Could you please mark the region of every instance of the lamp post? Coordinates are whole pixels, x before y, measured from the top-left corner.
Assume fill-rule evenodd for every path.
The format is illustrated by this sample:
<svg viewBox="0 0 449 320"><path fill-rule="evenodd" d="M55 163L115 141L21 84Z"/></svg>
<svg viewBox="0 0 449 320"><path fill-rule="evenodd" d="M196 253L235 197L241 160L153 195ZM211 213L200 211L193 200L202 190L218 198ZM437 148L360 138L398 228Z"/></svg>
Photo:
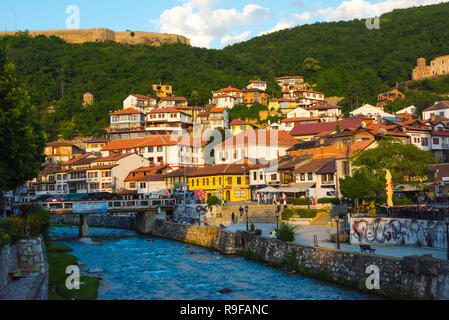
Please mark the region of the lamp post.
<svg viewBox="0 0 449 320"><path fill-rule="evenodd" d="M246 228L247 232L249 229L248 222L249 224L248 217L248 213L249 209L248 205L245 206L246 218Z"/></svg>
<svg viewBox="0 0 449 320"><path fill-rule="evenodd" d="M340 250L340 246L339 233L339 227L340 217L339 214L336 218L337 230L337 249Z"/></svg>
<svg viewBox="0 0 449 320"><path fill-rule="evenodd" d="M446 231L447 247L447 258L449 261L449 212L446 211L444 218L444 222L446 226Z"/></svg>

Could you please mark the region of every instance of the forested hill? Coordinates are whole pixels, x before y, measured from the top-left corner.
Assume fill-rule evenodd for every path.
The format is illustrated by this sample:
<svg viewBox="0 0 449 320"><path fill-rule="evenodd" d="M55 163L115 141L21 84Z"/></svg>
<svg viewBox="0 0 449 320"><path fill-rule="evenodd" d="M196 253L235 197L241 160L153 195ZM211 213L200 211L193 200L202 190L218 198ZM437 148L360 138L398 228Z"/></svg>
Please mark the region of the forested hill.
<svg viewBox="0 0 449 320"><path fill-rule="evenodd" d="M18 76L29 90L33 102L40 112L37 116L52 139L60 132L67 138L74 133L74 127L84 135L101 134L108 123L108 112L121 108L122 100L130 93L151 94L151 85L159 82L173 84L176 95L190 97L194 89L200 94L200 103L207 103L212 91L229 85L242 88L252 78L259 77L269 82L269 91L276 95L280 93L273 80L277 76L302 74L309 83L316 83L316 89L324 91L328 97L335 95L349 97L342 103L348 105L350 100L359 95L359 102L375 103L376 96L379 92L387 90L398 81L408 80L418 57L424 57L429 60L440 55L449 54L449 22L449 3L399 10L382 15L379 29L367 29L363 20L306 25L269 34L219 50L202 49L180 44L157 47L142 45L129 45L110 42L99 43L69 44L56 37L48 38L42 36L34 38L24 35L0 38L0 46L16 66ZM94 105L82 109L81 98L84 92L93 92L96 100ZM55 113L47 113L50 105L54 107Z"/></svg>

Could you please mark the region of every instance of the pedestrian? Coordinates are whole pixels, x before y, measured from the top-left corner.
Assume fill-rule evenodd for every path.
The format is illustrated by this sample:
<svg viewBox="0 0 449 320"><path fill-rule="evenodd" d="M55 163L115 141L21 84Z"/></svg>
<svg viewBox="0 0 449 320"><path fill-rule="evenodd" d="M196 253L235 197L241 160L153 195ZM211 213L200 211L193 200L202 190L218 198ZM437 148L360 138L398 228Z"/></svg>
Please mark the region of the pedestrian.
<svg viewBox="0 0 449 320"><path fill-rule="evenodd" d="M263 197L265 205L267 204L267 195L268 194L264 193Z"/></svg>
<svg viewBox="0 0 449 320"><path fill-rule="evenodd" d="M232 224L235 224L235 214L233 211L231 216L232 218Z"/></svg>
<svg viewBox="0 0 449 320"><path fill-rule="evenodd" d="M242 217L244 212L244 210L242 206L241 205L239 209L240 215L240 217Z"/></svg>
<svg viewBox="0 0 449 320"><path fill-rule="evenodd" d="M286 196L283 200L284 209L287 209L287 199Z"/></svg>
<svg viewBox="0 0 449 320"><path fill-rule="evenodd" d="M11 206L10 203L8 203L6 209L6 216L9 217L11 216L12 212Z"/></svg>
<svg viewBox="0 0 449 320"><path fill-rule="evenodd" d="M259 192L257 195L257 200L259 206L260 204L261 197Z"/></svg>

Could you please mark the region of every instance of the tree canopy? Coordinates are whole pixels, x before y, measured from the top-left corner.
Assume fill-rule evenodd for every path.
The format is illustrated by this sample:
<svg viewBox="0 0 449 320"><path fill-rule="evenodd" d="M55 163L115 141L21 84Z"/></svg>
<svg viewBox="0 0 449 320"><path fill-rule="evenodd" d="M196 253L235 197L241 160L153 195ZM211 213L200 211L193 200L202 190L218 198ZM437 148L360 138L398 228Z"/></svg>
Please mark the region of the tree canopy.
<svg viewBox="0 0 449 320"><path fill-rule="evenodd" d="M20 186L26 181L34 178L41 168L41 164L44 160L43 154L45 142L44 133L33 117L35 110L31 103L27 91L20 86L20 82L16 77L14 65L7 60L4 54L0 50L0 143L2 147L0 150L0 194L6 191L15 189Z"/></svg>

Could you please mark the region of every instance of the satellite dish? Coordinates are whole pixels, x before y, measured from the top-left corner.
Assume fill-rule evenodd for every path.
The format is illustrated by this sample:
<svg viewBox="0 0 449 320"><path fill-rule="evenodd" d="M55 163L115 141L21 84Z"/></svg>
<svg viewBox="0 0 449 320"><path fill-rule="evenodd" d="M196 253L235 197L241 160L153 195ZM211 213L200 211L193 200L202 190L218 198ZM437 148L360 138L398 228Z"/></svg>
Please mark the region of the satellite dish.
<svg viewBox="0 0 449 320"><path fill-rule="evenodd" d="M386 129L382 128L380 129L378 134L383 137L384 136L385 136L387 132Z"/></svg>
<svg viewBox="0 0 449 320"><path fill-rule="evenodd" d="M366 128L366 124L363 120L361 123L361 127L365 129Z"/></svg>

